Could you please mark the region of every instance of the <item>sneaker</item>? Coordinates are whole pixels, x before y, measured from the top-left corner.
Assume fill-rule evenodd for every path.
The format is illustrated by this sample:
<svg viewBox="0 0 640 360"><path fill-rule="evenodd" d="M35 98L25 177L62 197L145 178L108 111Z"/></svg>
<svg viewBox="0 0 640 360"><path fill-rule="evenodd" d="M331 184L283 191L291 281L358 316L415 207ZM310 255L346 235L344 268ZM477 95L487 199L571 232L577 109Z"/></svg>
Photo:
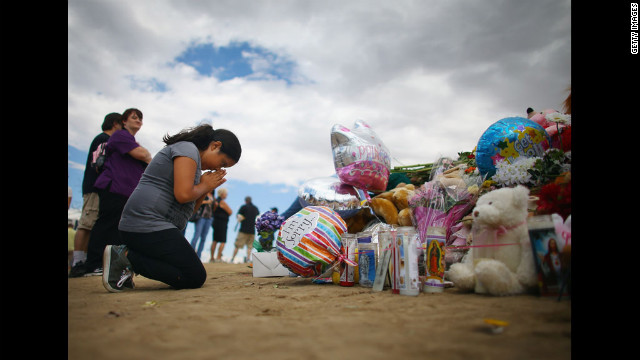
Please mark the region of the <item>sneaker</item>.
<svg viewBox="0 0 640 360"><path fill-rule="evenodd" d="M134 273L131 268L131 264L125 255L127 248L125 245L106 245L103 256L103 270L102 279L104 287L111 292L120 292L124 290L130 290L134 288L134 284L133 279Z"/></svg>
<svg viewBox="0 0 640 360"><path fill-rule="evenodd" d="M73 266L70 271L68 277L71 278L83 277L86 273L86 268L85 263L84 261L80 261L74 265Z"/></svg>
<svg viewBox="0 0 640 360"><path fill-rule="evenodd" d="M83 275L84 277L97 276L101 276L103 273L103 268L97 268L92 271L88 272L87 272Z"/></svg>

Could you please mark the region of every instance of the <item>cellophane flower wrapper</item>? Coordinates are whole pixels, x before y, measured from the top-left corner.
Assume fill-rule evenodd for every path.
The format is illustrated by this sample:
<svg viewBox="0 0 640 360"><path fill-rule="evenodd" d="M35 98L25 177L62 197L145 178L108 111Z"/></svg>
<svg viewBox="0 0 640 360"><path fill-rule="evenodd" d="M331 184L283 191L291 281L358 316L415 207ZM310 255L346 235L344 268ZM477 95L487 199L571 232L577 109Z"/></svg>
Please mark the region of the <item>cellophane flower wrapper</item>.
<svg viewBox="0 0 640 360"><path fill-rule="evenodd" d="M445 158L438 161L440 165L432 174L432 179L418 188L409 200L412 218L419 235L421 243L425 243L427 229L433 226L446 228L446 246L452 246L456 238L453 234L460 230L458 226L460 220L470 212L474 206L478 196L477 192L468 190L476 188L482 183L482 177L477 174L473 175L464 174L464 166L460 167L461 176L466 186L446 186L438 180L437 175L454 167L452 161Z"/></svg>
<svg viewBox="0 0 640 360"><path fill-rule="evenodd" d="M434 161L433 169L430 173L429 177L429 181L431 181L435 180L437 176L443 174L444 172L453 168L456 166L453 159L446 157L440 157L435 163Z"/></svg>

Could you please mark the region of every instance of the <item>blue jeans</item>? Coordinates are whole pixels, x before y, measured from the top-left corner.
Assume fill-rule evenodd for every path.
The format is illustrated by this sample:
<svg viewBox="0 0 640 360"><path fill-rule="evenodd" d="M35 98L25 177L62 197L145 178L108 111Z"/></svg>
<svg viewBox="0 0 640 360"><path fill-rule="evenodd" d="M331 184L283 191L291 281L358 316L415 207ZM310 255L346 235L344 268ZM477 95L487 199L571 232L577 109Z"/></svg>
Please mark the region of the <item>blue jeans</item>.
<svg viewBox="0 0 640 360"><path fill-rule="evenodd" d="M200 258L206 241L206 237L208 233L213 221L213 217L209 218L201 218L195 222L195 227L193 239L191 241L191 245L197 254L198 258ZM197 251L196 248L196 244L198 244ZM200 239L199 245L198 243L198 239Z"/></svg>

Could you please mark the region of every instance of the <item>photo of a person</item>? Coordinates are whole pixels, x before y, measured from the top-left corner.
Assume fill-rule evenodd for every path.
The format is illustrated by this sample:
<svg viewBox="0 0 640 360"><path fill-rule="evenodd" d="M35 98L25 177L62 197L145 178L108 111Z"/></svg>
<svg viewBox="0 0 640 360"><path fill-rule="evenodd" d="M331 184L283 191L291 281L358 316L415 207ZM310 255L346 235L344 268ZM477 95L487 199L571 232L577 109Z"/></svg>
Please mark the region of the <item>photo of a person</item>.
<svg viewBox="0 0 640 360"><path fill-rule="evenodd" d="M546 254L542 257L541 262L543 271L545 275L545 282L547 287L558 287L561 278L563 273L564 267L561 260L561 256L556 239L550 236L547 246L547 250Z"/></svg>

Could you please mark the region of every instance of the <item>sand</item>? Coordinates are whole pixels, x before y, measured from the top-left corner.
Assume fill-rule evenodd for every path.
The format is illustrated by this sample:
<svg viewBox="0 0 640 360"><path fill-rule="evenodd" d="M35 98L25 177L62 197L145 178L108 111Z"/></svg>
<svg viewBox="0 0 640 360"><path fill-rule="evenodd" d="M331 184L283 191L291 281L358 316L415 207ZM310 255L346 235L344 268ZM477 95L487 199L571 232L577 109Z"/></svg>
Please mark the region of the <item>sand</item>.
<svg viewBox="0 0 640 360"><path fill-rule="evenodd" d="M396 295L387 290L375 292L361 286L345 287L332 284L313 284L309 278L280 277L254 278L251 269L245 264L206 263L207 281L201 289L177 291L162 283L139 276L135 278L136 290L112 294L104 290L100 276L68 279L68 359L302 359L546 359L569 359L571 355L571 300L527 295L500 297L464 293L454 287L437 294L421 293L415 297ZM501 333L493 333L484 318L490 318L508 322Z"/></svg>

